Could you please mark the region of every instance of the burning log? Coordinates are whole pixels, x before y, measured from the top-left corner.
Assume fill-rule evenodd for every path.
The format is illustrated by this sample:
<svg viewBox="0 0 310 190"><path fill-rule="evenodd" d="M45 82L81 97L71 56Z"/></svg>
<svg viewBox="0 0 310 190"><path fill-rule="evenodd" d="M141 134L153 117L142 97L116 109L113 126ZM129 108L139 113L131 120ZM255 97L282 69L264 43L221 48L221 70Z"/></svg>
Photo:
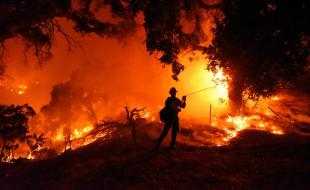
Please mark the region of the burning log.
<svg viewBox="0 0 310 190"><path fill-rule="evenodd" d="M268 105L268 109L274 113L277 117L281 117L280 114L279 114L270 107Z"/></svg>
<svg viewBox="0 0 310 190"><path fill-rule="evenodd" d="M79 137L71 139L70 140L70 148L74 149L77 148L77 147L73 145L76 143L78 144L78 147L85 145L89 144L89 143L93 142L98 139L101 138L105 137L105 140L110 139L109 137L111 136L114 137L113 132L117 131L117 129L125 128L125 124L115 121L105 121L101 120L100 122L94 124L92 129L89 131L88 131L86 135Z"/></svg>
<svg viewBox="0 0 310 190"><path fill-rule="evenodd" d="M277 116L277 117L290 123L292 123L292 121L288 118L284 116L283 116L279 113L278 113L269 106L268 105L268 109Z"/></svg>

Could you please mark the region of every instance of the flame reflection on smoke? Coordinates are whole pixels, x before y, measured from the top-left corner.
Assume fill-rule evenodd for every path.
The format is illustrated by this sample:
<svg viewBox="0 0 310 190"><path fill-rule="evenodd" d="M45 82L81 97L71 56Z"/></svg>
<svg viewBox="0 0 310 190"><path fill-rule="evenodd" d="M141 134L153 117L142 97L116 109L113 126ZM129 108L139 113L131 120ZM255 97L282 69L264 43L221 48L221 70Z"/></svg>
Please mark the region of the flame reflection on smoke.
<svg viewBox="0 0 310 190"><path fill-rule="evenodd" d="M74 149L92 142L99 138L108 139L115 130L111 128L92 134L97 129L95 125L98 119L114 119L124 123L125 115L122 111L126 105L147 108L140 116L150 122L158 122L158 112L163 105L171 86L175 86L178 90L178 97L194 91L209 87L215 87L187 98L187 107L180 114L180 119L191 119L205 124L209 124L210 105L212 105L212 127L221 129L225 132L224 136L216 137L215 144L223 144L236 137L241 130L253 127L254 120L259 125L255 128L269 130L276 134L282 134L281 130L275 125L255 116L228 116L224 118L219 117L228 113L228 87L230 78L220 68L215 74L205 69L209 62L201 52L186 52L180 55L179 60L187 68L180 75L180 81L176 82L171 79L171 70L163 69L157 59L145 50L145 44L141 43L145 40L145 34L142 28L138 28L136 34L131 36L124 45L113 39L104 39L94 35L89 35L82 38L72 30L68 32L82 43L85 49L91 49L92 51L75 50L71 55L65 51L66 47L53 47L54 58L40 70L32 68L32 64L26 65L22 64L22 51L19 58L13 60L8 64L6 73L17 78L1 85L10 93L0 93L1 103L10 104L17 104L26 102L35 107L38 115L31 124L30 132L44 133L51 142L45 146L61 152L68 148ZM17 50L23 50L11 41L6 45L14 54L18 54ZM65 40L56 35L58 44L65 44ZM23 153L27 152L28 158L34 158L33 154L22 148ZM39 112L44 105L49 108L49 112ZM260 112L273 115L269 110L264 109ZM29 62L34 62L35 58L30 56ZM202 136L201 141L207 141ZM20 69L24 71L21 75ZM21 101L20 94L23 98Z"/></svg>

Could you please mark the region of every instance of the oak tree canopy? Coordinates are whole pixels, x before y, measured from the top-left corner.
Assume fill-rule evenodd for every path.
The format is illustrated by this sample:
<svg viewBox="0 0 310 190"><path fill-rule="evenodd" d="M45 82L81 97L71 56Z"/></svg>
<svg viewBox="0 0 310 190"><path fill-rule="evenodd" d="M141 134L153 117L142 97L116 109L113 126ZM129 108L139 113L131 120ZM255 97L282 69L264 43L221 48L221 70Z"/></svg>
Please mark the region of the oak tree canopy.
<svg viewBox="0 0 310 190"><path fill-rule="evenodd" d="M173 78L177 80L177 76L185 68L177 59L181 51L187 49L203 51L208 58L212 60L209 69L223 68L232 78L230 93L230 99L239 102L241 101L243 92L247 91L251 99L260 96L268 96L273 93L276 88L285 86L297 75L301 73L309 61L309 20L310 16L309 1L305 0L259 0L224 0L220 1L208 0L81 0L2 0L0 4L0 55L5 55L5 40L19 36L25 40L25 49L33 49L40 63L52 56L51 49L56 31L62 33L70 45L79 43L67 34L57 22L57 18L64 18L73 22L75 31L84 34L95 33L103 37L115 37L121 39L135 30L137 26L135 19L141 12L144 16L144 27L146 34L146 48L149 53L158 52L163 53L159 60L164 64L172 65ZM202 18L201 13L211 10L219 10L224 17L213 15L216 26L213 32L213 41L211 45L205 46L201 45L206 38L201 26ZM97 11L103 7L109 7L113 17L118 18L119 22L102 21L95 16ZM184 17L195 25L190 33L182 31L181 18ZM4 63L0 64L0 73L4 73Z"/></svg>

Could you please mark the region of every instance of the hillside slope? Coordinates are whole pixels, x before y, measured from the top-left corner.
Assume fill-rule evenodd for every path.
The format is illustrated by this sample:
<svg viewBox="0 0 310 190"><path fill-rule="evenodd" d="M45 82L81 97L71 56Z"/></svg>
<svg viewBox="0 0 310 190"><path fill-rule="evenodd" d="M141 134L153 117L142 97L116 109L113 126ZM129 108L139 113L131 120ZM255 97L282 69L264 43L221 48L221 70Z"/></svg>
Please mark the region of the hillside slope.
<svg viewBox="0 0 310 190"><path fill-rule="evenodd" d="M23 161L13 164L0 165L0 184L2 190L9 189L217 189L310 189L310 138L306 136L299 136L291 134L278 136L258 131L245 131L228 146L216 147L192 147L180 144L175 150L170 151L164 146L160 151L155 153L150 151L156 141L146 135L140 134L139 145L134 149L129 135L107 142L99 141L76 150L68 152L53 159L42 161Z"/></svg>

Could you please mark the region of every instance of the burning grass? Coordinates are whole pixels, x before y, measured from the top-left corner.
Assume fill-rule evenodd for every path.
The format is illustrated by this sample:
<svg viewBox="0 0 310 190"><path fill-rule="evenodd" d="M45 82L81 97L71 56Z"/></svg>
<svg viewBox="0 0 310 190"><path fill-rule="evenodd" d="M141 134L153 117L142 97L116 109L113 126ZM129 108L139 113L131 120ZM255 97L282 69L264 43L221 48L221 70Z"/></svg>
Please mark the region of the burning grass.
<svg viewBox="0 0 310 190"><path fill-rule="evenodd" d="M74 150L99 140L109 140L128 133L132 130L126 119L125 112L121 111L124 105L135 102L139 107L148 106L140 113L138 118L134 118L135 125L147 124L151 126L149 134L155 139L162 127L157 114L165 97L160 98L160 101L146 100L142 97L151 95L135 92L131 93L130 89L134 88L136 84L145 88L145 83L142 79L132 83L128 83L126 89L126 100L121 100L121 94L115 94L116 90L110 87L105 90L115 95L116 99L104 92L103 88L97 85L93 87L93 80L87 81L91 86L80 86L80 80L86 80L85 75L90 77L96 75L97 65L91 65L86 68L82 67L74 74L68 82L59 84L53 87L51 101L41 109L40 113L30 122L30 133L44 134L46 139L45 144L39 147L34 151L22 146L15 153L15 158L24 157L35 159L43 158L38 154L52 150L58 155L68 150ZM260 131L266 131L276 135L281 135L292 132L295 126L300 122L309 123L309 110L306 108L310 101L305 97L302 104L296 99L304 96L290 94L292 92L282 92L268 99L260 99L256 102L247 101L244 108L237 114L229 114L228 99L228 91L231 78L221 69L211 72L205 69L208 62L198 51L179 56L180 61L188 66L181 77L181 82L174 83L182 96L190 91L186 109L180 113L181 123L181 132L178 138L183 144L198 146L221 146L229 144L242 131L249 129ZM10 82L2 87L10 87L10 93L27 96L31 94L32 84ZM113 100L107 103L106 99ZM155 93L155 99L159 99ZM105 118L100 122L99 118ZM85 72L85 68L90 70ZM182 80L183 76L187 80Z"/></svg>
<svg viewBox="0 0 310 190"><path fill-rule="evenodd" d="M178 137L178 142L184 144L196 146L222 146L228 144L239 135L240 132L247 130L265 131L275 135L281 135L298 131L294 126L301 122L309 122L309 115L300 107L295 109L294 103L299 106L297 99L293 96L288 96L286 91L283 93L258 103L254 109L242 115L211 115L211 125L202 123L196 120L181 120L181 131ZM67 150L73 150L85 146L98 140L105 141L128 134L130 134L131 129L129 123L110 120L112 121L103 121L94 124L86 123L75 126L71 126L71 128L67 133L64 131L65 127L61 128L54 133L54 135L50 136L44 145L40 146L33 152L22 149L22 156L25 152L29 152L25 157L32 159L45 158L38 154L44 149L52 149L61 154ZM149 130L148 135L155 139L160 131L163 124L159 122L155 114L147 110L143 110L134 120L134 125L139 126L138 130L147 125ZM283 103L289 105L291 111L279 110L283 107ZM298 118L296 118L296 112L298 112ZM295 118L293 122L290 118Z"/></svg>
<svg viewBox="0 0 310 190"><path fill-rule="evenodd" d="M151 128L143 124L139 130L139 143L134 147L130 135L119 136L110 141L98 141L73 151L69 151L57 158L39 162L31 161L22 161L8 165L1 164L0 181L4 189L46 189L50 188L57 189L93 189L102 188L125 189L147 189L151 186L157 189L193 189L197 188L220 189L271 189L275 188L284 189L308 189L309 155L309 136L302 136L295 134L274 135L265 131L245 130L232 140L231 144L223 146L201 147L179 144L173 152L168 151L164 148L157 154L148 153L150 147L154 144L156 139L149 138L149 131L155 127L160 127L154 122Z"/></svg>

